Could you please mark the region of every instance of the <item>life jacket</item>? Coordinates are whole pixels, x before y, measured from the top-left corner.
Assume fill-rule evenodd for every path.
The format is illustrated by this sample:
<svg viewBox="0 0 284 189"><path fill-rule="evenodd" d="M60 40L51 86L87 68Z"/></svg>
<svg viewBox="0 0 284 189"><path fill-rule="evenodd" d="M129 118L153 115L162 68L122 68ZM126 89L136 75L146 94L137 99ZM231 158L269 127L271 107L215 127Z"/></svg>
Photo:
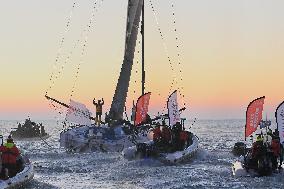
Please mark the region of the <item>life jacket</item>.
<svg viewBox="0 0 284 189"><path fill-rule="evenodd" d="M14 145L16 144L11 143L8 143L4 144L4 146L0 146L0 152L2 152L2 163L5 164L16 164L16 160L19 155L20 154L18 148Z"/></svg>
<svg viewBox="0 0 284 189"><path fill-rule="evenodd" d="M153 139L154 141L159 139L161 136L161 132L159 127L158 127L154 129L153 132Z"/></svg>
<svg viewBox="0 0 284 189"><path fill-rule="evenodd" d="M188 132L184 131L181 131L179 135L179 139L182 141L187 141L189 136L188 137Z"/></svg>
<svg viewBox="0 0 284 189"><path fill-rule="evenodd" d="M272 140L271 144L271 148L273 152L273 153L275 156L279 156L280 154L280 145L279 140L275 139L273 140Z"/></svg>
<svg viewBox="0 0 284 189"><path fill-rule="evenodd" d="M97 104L96 107L96 113L102 113L102 104Z"/></svg>
<svg viewBox="0 0 284 189"><path fill-rule="evenodd" d="M161 134L163 139L167 140L165 141L170 141L171 139L171 132L169 128L165 127L163 127Z"/></svg>

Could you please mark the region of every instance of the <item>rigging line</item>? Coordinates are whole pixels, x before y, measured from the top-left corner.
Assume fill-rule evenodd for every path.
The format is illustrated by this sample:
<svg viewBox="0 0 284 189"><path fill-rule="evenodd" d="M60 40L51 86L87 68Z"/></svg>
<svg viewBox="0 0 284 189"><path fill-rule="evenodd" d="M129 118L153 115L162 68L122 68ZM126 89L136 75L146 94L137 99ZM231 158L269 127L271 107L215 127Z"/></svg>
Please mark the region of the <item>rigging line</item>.
<svg viewBox="0 0 284 189"><path fill-rule="evenodd" d="M79 0L75 0L72 5L72 7L70 11L69 15L67 19L65 30L63 33L62 38L61 38L58 50L56 54L56 56L55 60L53 64L53 69L50 76L49 81L49 85L46 91L46 96L48 93L52 88L52 84L56 68L57 68L57 64L59 64L59 60L61 55L63 46L65 41L65 37L69 30L71 24L71 20L75 9L77 4L77 1Z"/></svg>
<svg viewBox="0 0 284 189"><path fill-rule="evenodd" d="M72 49L69 53L67 57L62 65L58 71L58 72L54 79L52 85L52 89L55 85L55 83L62 74L66 65L68 64L73 54L73 50L75 50L80 41L80 39L78 39L75 43Z"/></svg>
<svg viewBox="0 0 284 189"><path fill-rule="evenodd" d="M178 36L177 27L176 15L175 11L174 0L172 0L171 3L172 10L173 22L175 37L177 53L177 57L179 70L180 82L181 87L180 88L180 95L181 95L184 107L186 106L185 97L185 92L184 87L183 83L184 84L182 76L183 75L182 70L181 52L180 45L180 41Z"/></svg>
<svg viewBox="0 0 284 189"><path fill-rule="evenodd" d="M173 73L173 80L171 82L170 89L168 95L168 97L171 93L173 89L174 85L176 82L176 75L175 75L173 63L170 57L169 53L168 48L165 42L165 36L162 32L161 29L157 16L152 0L149 0L152 10L156 23L159 33L163 43L164 50L166 54L168 61L170 65L170 68ZM167 105L167 103L165 103L165 107L164 105L162 112L165 112Z"/></svg>
<svg viewBox="0 0 284 189"><path fill-rule="evenodd" d="M97 0L95 0L94 4L93 9L92 15L87 26L86 32L83 43L82 44L82 49L79 64L77 66L75 75L75 79L71 90L70 99L72 98L74 93L75 89L77 83L80 70L82 63L83 65L83 60L88 42L88 38L91 31L91 26L94 24L95 14L98 10L97 8L99 7ZM102 4L104 0L101 0L101 2Z"/></svg>
<svg viewBox="0 0 284 189"><path fill-rule="evenodd" d="M138 57L141 57L137 55L141 54L140 53L140 50L138 50L137 53L136 67L135 71L134 80L134 87L133 94L135 99L136 95L136 91L135 87L137 86L137 81L138 83L137 79L138 73L139 59ZM139 47L141 47L141 42L139 39L138 43L138 49L141 49Z"/></svg>

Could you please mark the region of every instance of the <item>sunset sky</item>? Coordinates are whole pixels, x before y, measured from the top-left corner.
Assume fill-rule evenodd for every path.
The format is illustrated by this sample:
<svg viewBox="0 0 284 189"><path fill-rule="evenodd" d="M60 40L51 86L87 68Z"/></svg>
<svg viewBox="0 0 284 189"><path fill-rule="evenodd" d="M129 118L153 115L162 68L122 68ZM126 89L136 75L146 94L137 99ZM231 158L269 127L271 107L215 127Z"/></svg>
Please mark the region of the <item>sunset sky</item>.
<svg viewBox="0 0 284 189"><path fill-rule="evenodd" d="M264 112L268 114L268 118L273 118L275 109L284 99L284 21L284 0L153 0L156 14L166 40L161 40L153 13L150 6L150 0L146 0L145 56L146 70L146 91L151 91L150 111L152 115L163 109L170 91L170 83L175 76L179 82L171 90L184 87L185 99L178 99L182 107L184 101L188 109L183 115L190 119L228 119L239 118L244 119L247 105L254 99L266 95ZM0 10L0 119L23 119L29 116L34 119L54 119L58 114L51 108L44 96L46 91L50 84L49 79L52 72L57 73L63 63L64 70L48 94L65 102L69 102L70 93L75 79L75 70L80 60L85 35L81 33L87 26L90 19L94 18L94 22L88 35L86 47L74 94L73 99L86 104L91 111L95 112L92 102L93 97L104 98L106 103L103 110L109 110L123 59L127 8L127 0L91 0L82 1L78 0L29 0L25 1L15 0L1 2ZM140 78L140 71L139 37L137 44L137 51L133 68L127 102L127 107L131 108L132 101L137 99L141 93ZM175 71L171 70L163 44L166 44ZM61 50L58 66L54 66L56 53ZM98 2L99 7L92 18L94 2ZM178 66L177 51L181 52L181 66ZM71 59L64 65L64 61L72 51ZM72 11L70 26L66 26L69 16ZM63 36L65 40L61 49L59 45ZM175 17L171 6L174 1ZM179 48L175 48L177 36ZM80 41L75 48L73 44ZM77 5L72 9L73 2ZM176 19L176 26L172 23ZM178 73L182 68L182 74Z"/></svg>

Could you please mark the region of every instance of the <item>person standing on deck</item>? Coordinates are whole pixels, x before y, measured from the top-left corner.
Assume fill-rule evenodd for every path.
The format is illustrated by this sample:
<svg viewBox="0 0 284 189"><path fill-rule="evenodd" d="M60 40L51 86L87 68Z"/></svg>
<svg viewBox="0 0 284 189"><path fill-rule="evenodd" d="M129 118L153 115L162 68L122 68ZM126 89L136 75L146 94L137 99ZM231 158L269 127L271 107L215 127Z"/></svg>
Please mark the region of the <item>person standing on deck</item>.
<svg viewBox="0 0 284 189"><path fill-rule="evenodd" d="M102 111L102 106L104 105L104 101L103 97L102 100L98 100L97 104L94 97L93 103L96 107L96 123L94 124L98 125L96 124L100 125L101 121Z"/></svg>

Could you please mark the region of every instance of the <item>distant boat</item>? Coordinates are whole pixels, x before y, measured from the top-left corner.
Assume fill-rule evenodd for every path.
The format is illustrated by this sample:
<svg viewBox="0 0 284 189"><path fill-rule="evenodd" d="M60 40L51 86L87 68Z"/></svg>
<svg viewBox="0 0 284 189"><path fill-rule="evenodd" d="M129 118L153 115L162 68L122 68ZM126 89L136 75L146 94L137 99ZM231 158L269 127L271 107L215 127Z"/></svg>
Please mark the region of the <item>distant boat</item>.
<svg viewBox="0 0 284 189"><path fill-rule="evenodd" d="M27 118L23 124L19 123L17 128L12 128L12 130L10 133L11 137L17 140L38 140L47 139L49 136L49 134L47 134L43 125L41 124L43 123L37 123L30 120L30 118Z"/></svg>

